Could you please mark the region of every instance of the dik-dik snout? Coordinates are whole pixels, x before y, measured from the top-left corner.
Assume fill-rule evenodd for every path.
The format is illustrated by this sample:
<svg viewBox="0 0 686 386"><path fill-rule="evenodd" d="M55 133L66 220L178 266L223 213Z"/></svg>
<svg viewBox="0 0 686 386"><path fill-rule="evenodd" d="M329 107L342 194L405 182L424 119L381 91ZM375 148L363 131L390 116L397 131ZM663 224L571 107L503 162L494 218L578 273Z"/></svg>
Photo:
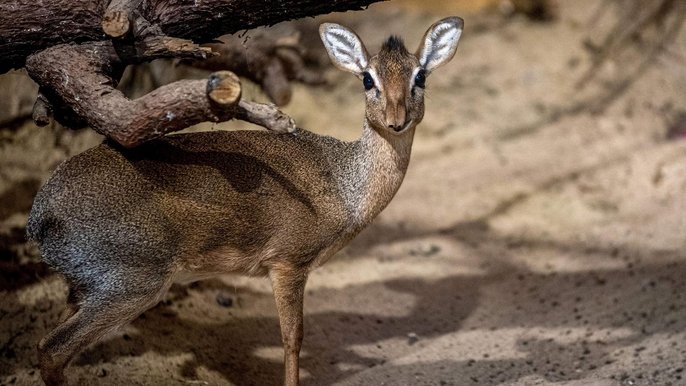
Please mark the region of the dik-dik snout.
<svg viewBox="0 0 686 386"><path fill-rule="evenodd" d="M394 133L402 133L420 123L424 114L424 92L428 75L434 70L454 56L463 26L462 19L455 17L443 19L431 26L424 36L415 54L409 52L400 38L392 36L384 42L380 52L370 58L366 49L355 33L339 25L326 23L320 27L320 33L331 59L339 68L353 73L361 79L365 90L367 122L376 130Z"/></svg>
<svg viewBox="0 0 686 386"><path fill-rule="evenodd" d="M380 52L370 60L370 74L376 75L377 80L373 88L367 93L367 117L374 127L387 129L394 132L400 132L412 125L415 126L422 120L424 111L423 92L424 83L416 84L412 78L413 73L421 68L418 60L415 55L409 53L400 39L393 36L384 43Z"/></svg>

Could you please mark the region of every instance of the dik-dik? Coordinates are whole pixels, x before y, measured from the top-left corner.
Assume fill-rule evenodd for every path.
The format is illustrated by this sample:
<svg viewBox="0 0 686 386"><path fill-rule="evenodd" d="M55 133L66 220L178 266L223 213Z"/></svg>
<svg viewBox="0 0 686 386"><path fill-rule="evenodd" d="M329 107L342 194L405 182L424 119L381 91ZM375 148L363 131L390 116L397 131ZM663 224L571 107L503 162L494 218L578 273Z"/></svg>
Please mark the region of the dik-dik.
<svg viewBox="0 0 686 386"><path fill-rule="evenodd" d="M285 385L299 384L299 355L303 334L303 295L308 273L331 257L367 225L386 207L400 186L408 166L415 128L423 118L425 81L432 72L454 56L464 23L459 17L449 17L429 27L415 55L409 52L398 37L388 38L377 55L371 57L357 35L340 24L322 24L319 32L333 64L361 78L365 90L366 108L362 138L350 143L300 129L287 135L256 131L206 132L170 136L127 150L106 142L63 163L37 195L28 222L28 236L39 244L44 261L64 276L69 286L67 318L41 341L38 347L41 375L47 385L65 385L64 369L76 354L106 334L122 326L159 302L172 283L193 281L231 272L271 278L285 354Z"/></svg>

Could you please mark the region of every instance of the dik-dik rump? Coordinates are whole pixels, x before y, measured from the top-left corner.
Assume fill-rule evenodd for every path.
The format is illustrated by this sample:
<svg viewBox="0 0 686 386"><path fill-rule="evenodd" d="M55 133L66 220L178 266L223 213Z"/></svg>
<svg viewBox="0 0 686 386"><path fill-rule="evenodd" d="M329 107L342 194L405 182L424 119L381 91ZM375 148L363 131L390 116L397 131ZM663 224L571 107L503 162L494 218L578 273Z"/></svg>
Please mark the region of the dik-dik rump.
<svg viewBox="0 0 686 386"><path fill-rule="evenodd" d="M379 214L397 192L408 166L415 128L423 119L425 80L436 68L453 58L464 23L459 17L449 17L429 27L415 55L409 52L398 37L389 37L377 55L371 57L357 35L343 26L327 23L320 26L320 35L334 65L361 78L367 104L361 139L347 143L301 129L282 135L258 131L208 132L168 136L133 149L123 149L108 141L61 164L38 194L29 217L28 236L39 244L44 261L63 275L69 285L68 312L66 319L41 341L38 348L42 379L49 385L66 385L64 369L77 353L107 333L127 323L158 302L173 282L188 282L230 272L270 276L278 313L285 355L285 385L299 384L299 355L303 334L303 295L308 273L331 257Z"/></svg>

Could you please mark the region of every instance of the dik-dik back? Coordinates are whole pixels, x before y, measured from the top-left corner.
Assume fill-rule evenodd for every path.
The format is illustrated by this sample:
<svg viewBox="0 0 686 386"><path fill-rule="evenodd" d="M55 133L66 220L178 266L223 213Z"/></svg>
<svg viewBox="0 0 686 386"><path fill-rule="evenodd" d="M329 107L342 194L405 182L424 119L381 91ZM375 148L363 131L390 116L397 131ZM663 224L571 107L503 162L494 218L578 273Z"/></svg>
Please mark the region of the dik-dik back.
<svg viewBox="0 0 686 386"><path fill-rule="evenodd" d="M194 133L163 138L129 151L104 144L77 156L61 165L37 196L29 218L28 235L38 242L45 261L64 275L69 285L67 318L38 344L41 376L48 385L65 385L64 368L80 350L155 305L173 282L197 280L225 272L240 272L252 275L268 275L272 284L284 347L285 385L298 385L298 359L303 333L303 295L308 272L328 259L385 208L400 187L409 163L415 129L424 116L424 92L427 76L454 56L462 28L462 20L454 17L441 20L428 29L416 54L410 53L398 37L389 37L378 54L371 57L355 33L337 24L323 24L319 30L330 57L337 66L361 78L367 103L361 139L347 143L299 129L293 133L280 135L253 131Z"/></svg>
<svg viewBox="0 0 686 386"><path fill-rule="evenodd" d="M286 259L293 256L315 256L349 228L351 224L343 192L345 181L339 166L348 155L350 144L300 130L293 134L279 135L263 132L211 132L172 136L129 150L104 144L74 157L59 168L36 197L28 229L30 236L40 242L44 259L70 277L70 272L89 266L95 278L121 263L132 274L138 274L141 269L195 271L199 274L238 271L250 274L266 274L266 259ZM65 260L65 247L79 252ZM129 268L130 261L138 262Z"/></svg>

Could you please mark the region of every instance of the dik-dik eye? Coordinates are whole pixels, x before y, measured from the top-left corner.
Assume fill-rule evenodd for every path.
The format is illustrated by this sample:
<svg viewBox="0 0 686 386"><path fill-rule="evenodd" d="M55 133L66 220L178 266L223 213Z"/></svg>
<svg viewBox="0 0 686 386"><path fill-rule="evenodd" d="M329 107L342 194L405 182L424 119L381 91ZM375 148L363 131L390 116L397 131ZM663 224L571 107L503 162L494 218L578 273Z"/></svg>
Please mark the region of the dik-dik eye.
<svg viewBox="0 0 686 386"><path fill-rule="evenodd" d="M415 76L414 82L414 86L421 88L425 88L426 74L425 70L421 69L420 69Z"/></svg>
<svg viewBox="0 0 686 386"><path fill-rule="evenodd" d="M365 90L369 90L373 88L375 84L373 79L369 72L364 72L363 75L363 83Z"/></svg>

